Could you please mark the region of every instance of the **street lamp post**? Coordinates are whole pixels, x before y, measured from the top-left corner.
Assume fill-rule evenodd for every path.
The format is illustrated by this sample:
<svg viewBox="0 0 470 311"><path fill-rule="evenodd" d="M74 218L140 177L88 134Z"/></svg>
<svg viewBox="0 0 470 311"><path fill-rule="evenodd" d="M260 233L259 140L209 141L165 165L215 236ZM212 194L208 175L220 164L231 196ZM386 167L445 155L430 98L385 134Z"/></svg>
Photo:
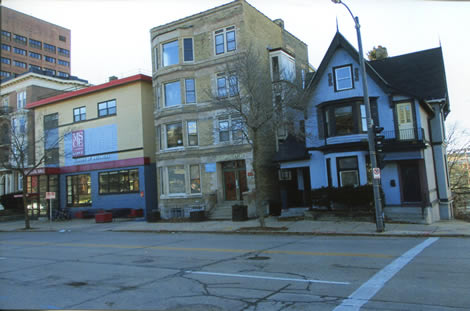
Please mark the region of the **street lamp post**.
<svg viewBox="0 0 470 311"><path fill-rule="evenodd" d="M363 93L364 102L366 109L366 114L368 129L368 142L370 159L372 168L378 168L377 163L375 147L375 134L373 121L371 117L371 113L367 82L366 79L365 64L363 54L362 42L360 30L359 18L353 15L348 6L340 0L330 0L336 4L340 4L344 5L354 20L357 34L359 53L359 61L362 79ZM384 232L384 227L382 205L380 193L379 179L373 178L373 183L374 201L376 217L376 224L377 232Z"/></svg>

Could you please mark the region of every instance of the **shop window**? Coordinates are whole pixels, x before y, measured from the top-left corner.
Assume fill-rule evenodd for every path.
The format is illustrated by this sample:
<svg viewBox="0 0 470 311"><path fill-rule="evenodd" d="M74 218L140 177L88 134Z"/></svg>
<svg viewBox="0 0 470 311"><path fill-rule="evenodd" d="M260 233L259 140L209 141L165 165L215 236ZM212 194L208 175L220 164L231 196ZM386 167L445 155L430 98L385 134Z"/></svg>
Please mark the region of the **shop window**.
<svg viewBox="0 0 470 311"><path fill-rule="evenodd" d="M139 192L139 174L138 169L133 169L131 170L124 170L105 172L99 173L99 194L115 194L122 193Z"/></svg>
<svg viewBox="0 0 470 311"><path fill-rule="evenodd" d="M91 179L90 174L82 174L78 175L71 175L66 177L67 201L67 206L86 206L92 204L91 191Z"/></svg>

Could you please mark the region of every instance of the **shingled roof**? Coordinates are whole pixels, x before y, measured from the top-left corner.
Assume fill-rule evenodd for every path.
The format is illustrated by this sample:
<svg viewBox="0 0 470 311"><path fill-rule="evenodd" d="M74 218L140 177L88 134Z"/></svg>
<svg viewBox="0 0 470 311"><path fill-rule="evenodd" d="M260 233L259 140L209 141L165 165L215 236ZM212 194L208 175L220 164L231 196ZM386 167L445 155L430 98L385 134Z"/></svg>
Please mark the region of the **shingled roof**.
<svg viewBox="0 0 470 311"><path fill-rule="evenodd" d="M442 53L441 47L412 53L368 62L384 80L388 82L395 90L403 92L423 100L439 100L447 98L447 89L444 65Z"/></svg>

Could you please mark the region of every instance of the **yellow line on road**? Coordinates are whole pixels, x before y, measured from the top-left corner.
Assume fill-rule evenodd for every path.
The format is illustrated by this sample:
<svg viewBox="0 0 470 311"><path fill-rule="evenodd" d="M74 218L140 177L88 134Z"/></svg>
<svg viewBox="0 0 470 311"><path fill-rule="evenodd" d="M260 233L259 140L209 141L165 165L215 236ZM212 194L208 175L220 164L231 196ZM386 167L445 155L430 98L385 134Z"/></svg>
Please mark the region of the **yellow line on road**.
<svg viewBox="0 0 470 311"><path fill-rule="evenodd" d="M379 258L395 258L396 256L381 254L354 253L338 252L317 252L299 251L277 250L271 250L261 251L253 249L234 249L212 248L177 247L165 246L128 245L122 244L105 244L83 243L53 243L29 241L0 241L0 244L13 245L45 246L60 247L77 247L100 248L131 249L144 249L157 250L176 251L199 252L237 253L247 253L270 254L298 255L309 256L321 256L344 257L356 257Z"/></svg>

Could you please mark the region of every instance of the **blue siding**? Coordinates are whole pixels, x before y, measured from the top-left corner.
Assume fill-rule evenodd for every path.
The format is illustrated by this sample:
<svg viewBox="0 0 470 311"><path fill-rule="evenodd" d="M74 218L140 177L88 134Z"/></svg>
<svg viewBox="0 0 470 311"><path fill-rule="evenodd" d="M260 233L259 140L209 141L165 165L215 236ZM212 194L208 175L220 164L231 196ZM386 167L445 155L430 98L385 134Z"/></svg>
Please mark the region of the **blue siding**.
<svg viewBox="0 0 470 311"><path fill-rule="evenodd" d="M71 207L72 212L85 211L109 210L115 208L122 208L143 209L145 214L151 208L156 206L156 189L155 164L150 165L127 167L116 169L110 169L94 171L86 171L70 174L62 174L60 177L60 196L61 208L66 207L66 197L67 193L66 184L66 176L85 174L91 174L91 190L92 206L77 207ZM99 194L99 173L109 171L132 169L137 169L139 170L139 192L118 194ZM141 196L141 192L143 192L143 196Z"/></svg>

